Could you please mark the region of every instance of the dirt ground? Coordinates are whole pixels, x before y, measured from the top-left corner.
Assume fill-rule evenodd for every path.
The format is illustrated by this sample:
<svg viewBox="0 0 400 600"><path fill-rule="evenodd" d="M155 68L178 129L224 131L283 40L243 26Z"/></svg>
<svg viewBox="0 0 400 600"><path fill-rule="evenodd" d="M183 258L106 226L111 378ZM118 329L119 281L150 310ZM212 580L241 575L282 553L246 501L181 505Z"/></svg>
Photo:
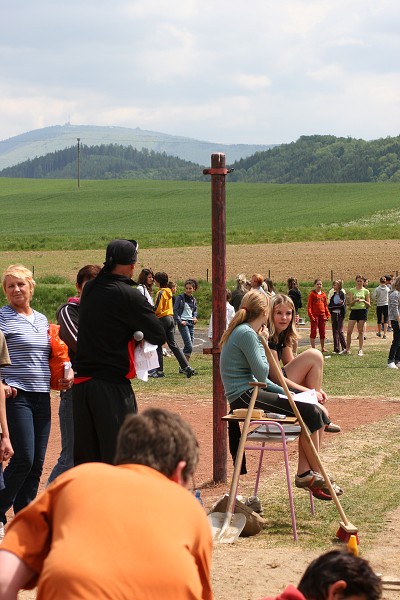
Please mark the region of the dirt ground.
<svg viewBox="0 0 400 600"><path fill-rule="evenodd" d="M379 281L380 275L388 273L395 274L400 264L400 246L391 240L359 240L355 241L299 242L280 244L228 245L226 250L227 279L234 279L238 273L244 273L250 278L254 272L259 272L275 281L283 282L290 276L295 276L300 281L310 281L319 276L330 282L332 274L334 278L352 279L360 272L374 281ZM166 270L172 280L183 280L189 277L208 280L212 279L212 262L211 247L193 247L189 248L174 248L140 249L137 269L150 266L153 270ZM74 281L78 269L85 264L103 262L105 251L94 250L76 251L71 250L47 252L34 251L14 252L2 252L0 256L0 271L12 263L20 262L29 268L33 268L37 277L49 274L55 274L67 277Z"/></svg>
<svg viewBox="0 0 400 600"><path fill-rule="evenodd" d="M319 552L304 550L289 537L284 547L269 547L267 537L261 540L257 536L250 538L241 538L233 545L215 545L213 552L213 587L216 600L255 600L263 596L278 594L288 582L296 585L307 565ZM169 394L147 395L142 392L138 395L139 410L154 406L165 407L180 414L190 422L198 438L201 450L200 464L197 471L195 485L200 488L206 511L214 501L229 490L229 484L209 485L212 478L212 398L198 400L195 396L177 396L172 400ZM378 413L380 420L399 414L399 399L339 397L330 399L329 404L330 413L341 427L344 435L359 427L376 423ZM382 533L372 548L362 555L371 562L374 569L385 576L400 577L400 508L391 514L382 529ZM52 397L52 429L41 484L43 486L57 458L60 447L58 424L58 396L54 393ZM239 493L249 495L254 481L256 466L256 453L248 453L248 475L241 477ZM391 590L385 589L383 599L388 600L398 599L400 594L398 585ZM326 434L324 445L333 451L338 436ZM20 600L32 600L36 597L34 591L19 593ZM296 449L294 444L288 447L293 462L296 456ZM283 460L271 452L270 465ZM228 459L228 483L233 469ZM282 509L287 512L288 523L290 519L288 507ZM326 549L330 548L331 540L327 539Z"/></svg>

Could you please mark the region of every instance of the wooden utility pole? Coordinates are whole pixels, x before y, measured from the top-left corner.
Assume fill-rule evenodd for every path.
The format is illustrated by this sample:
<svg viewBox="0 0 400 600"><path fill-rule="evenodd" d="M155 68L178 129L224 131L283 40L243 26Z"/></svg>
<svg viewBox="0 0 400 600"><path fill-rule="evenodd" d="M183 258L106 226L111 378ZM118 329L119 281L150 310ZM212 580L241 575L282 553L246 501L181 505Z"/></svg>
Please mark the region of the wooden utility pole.
<svg viewBox="0 0 400 600"><path fill-rule="evenodd" d="M212 214L212 317L213 327L212 348L205 349L204 353L211 353L213 358L213 482L226 482L227 478L227 445L226 424L220 419L226 414L227 406L220 374L220 356L219 341L226 328L226 205L225 186L226 174L231 171L226 169L225 155L221 153L211 154L211 169L203 169L203 174L211 176Z"/></svg>

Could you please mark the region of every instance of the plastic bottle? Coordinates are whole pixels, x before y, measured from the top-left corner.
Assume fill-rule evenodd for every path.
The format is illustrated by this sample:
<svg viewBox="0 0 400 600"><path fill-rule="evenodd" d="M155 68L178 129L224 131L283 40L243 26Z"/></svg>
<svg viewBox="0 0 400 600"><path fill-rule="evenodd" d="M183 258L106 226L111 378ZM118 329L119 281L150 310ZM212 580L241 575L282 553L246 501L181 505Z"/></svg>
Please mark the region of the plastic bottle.
<svg viewBox="0 0 400 600"><path fill-rule="evenodd" d="M195 490L195 497L199 502L201 505L202 506L203 506L203 502L201 497L201 493L200 490Z"/></svg>

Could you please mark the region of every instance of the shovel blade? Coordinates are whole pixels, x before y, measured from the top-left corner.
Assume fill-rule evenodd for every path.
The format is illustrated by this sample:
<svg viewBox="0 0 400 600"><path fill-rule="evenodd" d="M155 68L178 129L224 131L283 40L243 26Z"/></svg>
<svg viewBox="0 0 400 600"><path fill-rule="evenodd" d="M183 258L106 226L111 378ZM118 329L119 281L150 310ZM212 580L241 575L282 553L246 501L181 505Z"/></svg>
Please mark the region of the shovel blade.
<svg viewBox="0 0 400 600"><path fill-rule="evenodd" d="M235 543L246 524L246 517L244 514L240 513L233 514L227 527L221 532L223 526L225 521L226 513L221 513L216 512L208 514L208 520L211 526L213 541L220 543Z"/></svg>

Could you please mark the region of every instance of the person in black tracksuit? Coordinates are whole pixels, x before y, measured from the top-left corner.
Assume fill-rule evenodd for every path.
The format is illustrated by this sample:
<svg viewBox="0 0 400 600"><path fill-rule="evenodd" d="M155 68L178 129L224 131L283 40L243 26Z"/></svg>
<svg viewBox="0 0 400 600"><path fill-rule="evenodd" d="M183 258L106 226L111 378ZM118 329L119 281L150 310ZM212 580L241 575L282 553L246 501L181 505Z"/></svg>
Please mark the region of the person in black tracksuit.
<svg viewBox="0 0 400 600"><path fill-rule="evenodd" d="M133 335L135 331L143 332L145 340L154 345L164 344L165 338L164 331L147 299L133 286L132 277L137 257L137 243L129 240L114 240L107 246L106 261L99 275L85 285L80 302L79 325L75 368L76 372L73 389L74 435L74 465L86 462L100 462L113 463L118 431L127 414L137 412L136 399L129 380L134 377L133 353L134 349Z"/></svg>

